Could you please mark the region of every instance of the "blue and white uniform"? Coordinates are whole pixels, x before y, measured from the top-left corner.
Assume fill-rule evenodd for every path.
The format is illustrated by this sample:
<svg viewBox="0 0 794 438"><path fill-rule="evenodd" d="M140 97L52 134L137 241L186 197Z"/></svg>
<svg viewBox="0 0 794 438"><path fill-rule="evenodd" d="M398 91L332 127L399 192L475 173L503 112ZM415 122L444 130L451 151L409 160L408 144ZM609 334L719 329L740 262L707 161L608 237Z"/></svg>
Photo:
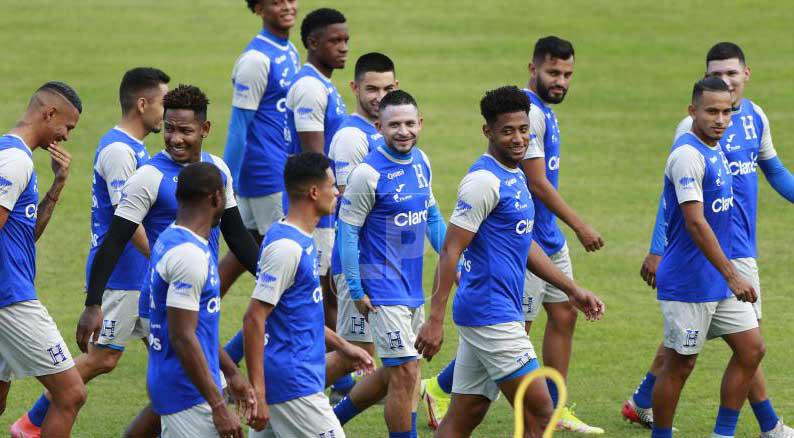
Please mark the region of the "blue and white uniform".
<svg viewBox="0 0 794 438"><path fill-rule="evenodd" d="M355 233L358 238L358 254L346 252L340 245L341 259L351 296L355 300L362 289L379 311L369 315L373 339L384 366L395 366L420 358L414 346L418 329L424 321L424 297L422 285L424 245L424 237L428 230L429 211L437 205L432 192L432 175L428 158L417 146L406 154L398 154L382 146L366 156L350 176L339 213L340 227L357 227ZM352 328L362 327L363 320L350 323Z"/></svg>
<svg viewBox="0 0 794 438"><path fill-rule="evenodd" d="M301 153L303 149L297 132L324 132L324 153L328 155L333 137L347 116L346 108L341 96L331 80L320 72L311 63L306 63L293 78L292 83L287 94L286 106L287 112L287 129L286 134L291 154ZM326 275L330 267L334 238L335 216L332 214L321 218L314 235L318 248L321 274Z"/></svg>
<svg viewBox="0 0 794 438"><path fill-rule="evenodd" d="M369 120L354 112L346 118L332 140L329 152L329 157L333 164L337 187L346 187L351 173L364 159L370 152L380 147L386 147L383 137L378 132L376 127ZM368 324L356 308L350 296L348 287L342 269L339 253L339 239L335 239L332 254L331 271L337 291L338 310L336 332L346 340L361 342L372 342L372 338Z"/></svg>
<svg viewBox="0 0 794 438"><path fill-rule="evenodd" d="M269 227L284 215L282 200L284 188L283 171L288 153L285 137L286 115L286 96L293 77L300 67L298 51L290 41L276 36L263 29L248 45L235 63L232 79L234 90L232 102L232 119L224 158L234 158L234 162L227 160L235 180L241 216L246 227L264 235ZM239 176L234 172L239 168Z"/></svg>
<svg viewBox="0 0 794 438"><path fill-rule="evenodd" d="M149 335L149 361L147 373L147 387L154 411L162 416L163 436L214 436L207 433L186 435L184 422L179 420L179 416L192 415L199 411L205 413L203 420L189 426L197 430L211 433L215 430L209 405L189 376L175 350L170 344L167 313L169 307L199 313L195 334L211 374L220 393L222 389L219 354L219 325L221 305L220 284L217 269L217 260L210 248L208 241L187 228L172 224L162 233L152 249L149 277L151 331Z"/></svg>
<svg viewBox="0 0 794 438"><path fill-rule="evenodd" d="M32 158L32 151L19 136L8 134L0 137L0 206L8 212L7 220L0 230L0 324L3 328L0 332L0 381L9 381L26 377L50 375L72 368L74 364L70 353L53 320L38 299L35 287L36 262L35 231L37 218L38 196L37 177Z"/></svg>
<svg viewBox="0 0 794 438"><path fill-rule="evenodd" d="M91 233L91 246L86 264L86 284L96 254L105 237L122 194L122 188L137 169L151 158L142 141L134 137L117 126L110 130L100 139L94 158L94 172L92 186ZM138 317L138 302L142 285L148 269L148 260L130 241L124 249L107 283L102 302L103 320L103 328L100 334L98 344L110 348L123 351L129 340L144 338L148 333L148 324Z"/></svg>
<svg viewBox="0 0 794 438"><path fill-rule="evenodd" d="M154 156L143 166L134 173L122 190L122 197L116 210L115 215L138 224L143 224L149 242L156 242L160 235L176 218L177 209L176 190L178 175L186 164L175 162L165 150ZM236 203L232 187L233 181L228 168L221 158L207 153L201 153L201 161L215 164L220 169L226 192L226 209L236 207ZM139 302L139 315L143 318L149 318L149 298L146 277ZM218 227L212 230L209 241L210 250L216 259L218 255L220 231Z"/></svg>
<svg viewBox="0 0 794 438"><path fill-rule="evenodd" d="M530 98L531 107L529 112L531 140L524 159L542 158L545 162L546 178L556 190L559 186L561 143L559 124L556 116L550 105L546 103L536 94L525 88L524 93ZM534 239L558 268L569 277L573 279L573 271L568 248L564 235L558 225L556 215L538 199L534 198L535 220ZM524 286L524 312L526 321L533 321L539 313L543 303L553 303L568 302L568 296L560 290L542 280L527 270Z"/></svg>
<svg viewBox="0 0 794 438"><path fill-rule="evenodd" d="M460 337L454 372L453 393L483 395L494 401L500 391L495 383L516 378L538 367L534 349L524 329L524 316L522 308L523 286L529 251L533 239L534 205L522 170L505 167L490 155L485 154L473 164L459 186L456 207L449 222L476 235L463 253L463 266L460 282L453 303L453 320L458 327Z"/></svg>
<svg viewBox="0 0 794 438"><path fill-rule="evenodd" d="M688 232L680 205L687 202L697 202L702 204L705 219L714 233L724 254L729 254L734 240L733 210L735 206L733 181L728 162L719 145L711 147L690 132L679 136L675 141L666 165L663 195L665 204L666 239L667 243L657 273L657 295L665 321L665 346L683 354L696 354L702 350L704 340L751 329L758 326L750 303L739 302L733 295L723 277L699 249Z"/></svg>
<svg viewBox="0 0 794 438"><path fill-rule="evenodd" d="M256 285L252 297L256 300L275 306L266 323L266 345L264 357L266 400L271 412L271 424L276 436L328 436L344 437L344 433L324 393L325 379L325 357L323 296L319 281L318 256L313 237L285 220L273 225L265 237L259 259Z"/></svg>

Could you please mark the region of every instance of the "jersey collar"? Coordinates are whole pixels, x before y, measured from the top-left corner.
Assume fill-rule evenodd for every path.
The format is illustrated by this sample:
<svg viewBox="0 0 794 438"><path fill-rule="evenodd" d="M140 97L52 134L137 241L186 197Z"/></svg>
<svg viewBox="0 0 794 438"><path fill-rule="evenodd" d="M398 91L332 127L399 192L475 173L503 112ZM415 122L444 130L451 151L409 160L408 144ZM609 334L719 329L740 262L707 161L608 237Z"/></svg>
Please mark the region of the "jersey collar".
<svg viewBox="0 0 794 438"><path fill-rule="evenodd" d="M113 129L120 132L128 137L132 140L141 145L145 145L141 139L138 139L126 131L121 128L117 125L116 124Z"/></svg>
<svg viewBox="0 0 794 438"><path fill-rule="evenodd" d="M306 232L296 225L291 223L287 221L286 217L284 218L283 218L279 221L280 223L295 229L303 235L310 238L314 237L310 234Z"/></svg>
<svg viewBox="0 0 794 438"><path fill-rule="evenodd" d="M369 125L373 127L375 127L375 125L365 117L361 115L356 112L352 112L351 116L356 117L360 119Z"/></svg>
<svg viewBox="0 0 794 438"><path fill-rule="evenodd" d="M205 245L208 245L208 240L194 232L194 231L188 228L183 226L177 225L174 223L172 223L171 227L174 228L180 229L186 231L192 235L202 243Z"/></svg>
<svg viewBox="0 0 794 438"><path fill-rule="evenodd" d="M709 145L704 142L691 130L687 132L689 132L693 138L703 146L709 149L709 150L716 151L720 150L721 147L719 142L713 147Z"/></svg>
<svg viewBox="0 0 794 438"><path fill-rule="evenodd" d="M28 145L26 143L23 138L15 134L9 134L11 133L5 135L12 137L13 137L19 140L26 149L29 155L32 156L32 151Z"/></svg>
<svg viewBox="0 0 794 438"><path fill-rule="evenodd" d="M332 84L332 80L321 72L313 65L308 62L303 65L307 67L308 67L315 71L318 75L326 81Z"/></svg>
<svg viewBox="0 0 794 438"><path fill-rule="evenodd" d="M289 40L278 37L272 34L264 28L260 31L260 33L255 37L272 45L277 48L285 51L289 49Z"/></svg>
<svg viewBox="0 0 794 438"><path fill-rule="evenodd" d="M522 171L518 168L513 169L505 166L501 163L494 157L488 153L483 154L483 156L492 160L495 164L506 171L513 173L518 173Z"/></svg>
<svg viewBox="0 0 794 438"><path fill-rule="evenodd" d="M411 164L413 160L413 156L412 151L418 146L414 146L409 153L405 154L398 154L390 150L389 150L388 146L379 146L377 149L384 157L390 161L395 163L404 165Z"/></svg>

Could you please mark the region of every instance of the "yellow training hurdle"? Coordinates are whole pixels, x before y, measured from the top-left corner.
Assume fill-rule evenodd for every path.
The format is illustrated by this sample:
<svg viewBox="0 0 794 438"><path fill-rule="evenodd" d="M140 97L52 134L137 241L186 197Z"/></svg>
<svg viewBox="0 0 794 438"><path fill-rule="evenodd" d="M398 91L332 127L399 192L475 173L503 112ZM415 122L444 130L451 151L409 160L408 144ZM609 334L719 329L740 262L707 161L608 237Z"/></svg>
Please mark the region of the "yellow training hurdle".
<svg viewBox="0 0 794 438"><path fill-rule="evenodd" d="M534 379L541 377L550 379L557 385L559 399L551 418L546 428L543 433L543 438L551 438L558 422L560 418L567 399L567 390L564 379L560 373L555 369L547 367L542 367L533 371L526 375L520 384L516 393L514 401L514 409L515 427L514 438L524 438L524 415L523 410L524 396L528 386Z"/></svg>

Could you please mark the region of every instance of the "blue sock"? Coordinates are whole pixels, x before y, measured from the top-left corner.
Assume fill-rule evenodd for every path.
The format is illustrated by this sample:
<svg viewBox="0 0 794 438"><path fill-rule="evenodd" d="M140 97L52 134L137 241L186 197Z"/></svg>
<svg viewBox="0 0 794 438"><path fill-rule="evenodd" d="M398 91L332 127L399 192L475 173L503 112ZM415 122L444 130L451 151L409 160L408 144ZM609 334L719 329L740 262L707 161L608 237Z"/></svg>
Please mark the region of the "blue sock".
<svg viewBox="0 0 794 438"><path fill-rule="evenodd" d="M652 430L652 433L651 438L672 438L672 428L657 428L655 425Z"/></svg>
<svg viewBox="0 0 794 438"><path fill-rule="evenodd" d="M411 431L407 431L405 432L389 432L388 438L411 438L412 436L412 432Z"/></svg>
<svg viewBox="0 0 794 438"><path fill-rule="evenodd" d="M441 389L447 394L451 394L452 390L453 380L454 374L455 358L437 375L437 381Z"/></svg>
<svg viewBox="0 0 794 438"><path fill-rule="evenodd" d="M28 416L32 424L36 426L41 427L51 402L42 394L38 400L34 404L28 413Z"/></svg>
<svg viewBox="0 0 794 438"><path fill-rule="evenodd" d="M547 386L553 403L553 406L556 407L558 403L558 390L556 385L552 380L548 379L546 379Z"/></svg>
<svg viewBox="0 0 794 438"><path fill-rule="evenodd" d="M239 362L243 359L244 355L244 350L243 333L241 329L224 347L227 353L235 363L239 365Z"/></svg>
<svg viewBox="0 0 794 438"><path fill-rule="evenodd" d="M731 409L720 406L718 411L718 415L713 433L720 435L730 437L734 436L740 412L736 410Z"/></svg>
<svg viewBox="0 0 794 438"><path fill-rule="evenodd" d="M339 392L343 394L347 394L351 390L355 384L355 382L351 374L346 374L335 381L332 386L332 390Z"/></svg>
<svg viewBox="0 0 794 438"><path fill-rule="evenodd" d="M358 408L353 405L351 400L350 400L349 396L345 396L334 408L334 413L338 419L341 425L344 425L361 412Z"/></svg>
<svg viewBox="0 0 794 438"><path fill-rule="evenodd" d="M761 432L767 432L775 428L779 421L778 417L772 406L771 401L768 399L755 404L750 404L758 422Z"/></svg>
<svg viewBox="0 0 794 438"><path fill-rule="evenodd" d="M637 407L645 409L651 408L652 404L652 391L657 377L650 372L648 372L643 380L638 387L633 396L633 401Z"/></svg>
<svg viewBox="0 0 794 438"><path fill-rule="evenodd" d="M412 429L411 432L411 438L418 438L416 424L417 417L417 413L412 411L411 416Z"/></svg>

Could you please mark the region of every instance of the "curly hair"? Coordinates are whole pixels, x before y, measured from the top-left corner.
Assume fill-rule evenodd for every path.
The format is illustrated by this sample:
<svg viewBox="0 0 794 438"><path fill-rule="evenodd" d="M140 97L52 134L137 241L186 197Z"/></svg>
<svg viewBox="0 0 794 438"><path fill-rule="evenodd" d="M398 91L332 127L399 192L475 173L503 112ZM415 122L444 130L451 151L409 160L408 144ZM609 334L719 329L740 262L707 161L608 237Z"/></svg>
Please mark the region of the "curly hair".
<svg viewBox="0 0 794 438"><path fill-rule="evenodd" d="M304 19L301 25L301 39L304 46L308 49L307 39L315 32L333 24L343 23L347 22L345 16L340 12L334 9L328 8L322 8L310 12Z"/></svg>
<svg viewBox="0 0 794 438"><path fill-rule="evenodd" d="M206 120L207 109L209 101L205 94L196 86L181 84L179 86L169 91L163 98L163 105L165 110L172 109L186 109L193 110L197 117L202 120Z"/></svg>
<svg viewBox="0 0 794 438"><path fill-rule="evenodd" d="M530 109L530 103L529 99L525 93L515 86L505 86L487 91L480 102L481 115L485 118L486 122L490 124L496 121L499 115L508 113L521 112L528 113Z"/></svg>

